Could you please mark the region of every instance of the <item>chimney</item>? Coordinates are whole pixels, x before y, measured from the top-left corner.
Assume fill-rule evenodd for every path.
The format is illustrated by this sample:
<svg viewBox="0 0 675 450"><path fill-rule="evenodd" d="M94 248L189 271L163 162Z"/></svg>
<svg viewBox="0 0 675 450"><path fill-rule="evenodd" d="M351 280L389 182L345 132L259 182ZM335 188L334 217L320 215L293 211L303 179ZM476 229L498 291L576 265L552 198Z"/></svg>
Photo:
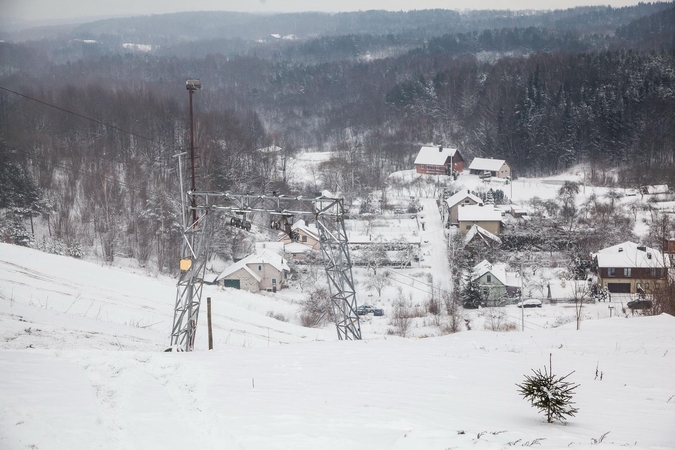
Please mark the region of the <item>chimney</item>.
<svg viewBox="0 0 675 450"><path fill-rule="evenodd" d="M438 150L440 151L438 152L442 152L443 148L442 146L439 146Z"/></svg>
<svg viewBox="0 0 675 450"><path fill-rule="evenodd" d="M619 247L618 250L618 252L623 252L623 248L621 247Z"/></svg>

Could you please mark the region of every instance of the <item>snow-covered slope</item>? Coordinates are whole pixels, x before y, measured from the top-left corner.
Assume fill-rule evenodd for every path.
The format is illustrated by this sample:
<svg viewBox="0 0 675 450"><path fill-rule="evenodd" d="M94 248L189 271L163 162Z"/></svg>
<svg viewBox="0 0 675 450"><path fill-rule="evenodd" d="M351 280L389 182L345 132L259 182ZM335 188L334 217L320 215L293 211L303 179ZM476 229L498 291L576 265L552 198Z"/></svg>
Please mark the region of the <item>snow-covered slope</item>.
<svg viewBox="0 0 675 450"><path fill-rule="evenodd" d="M282 298L211 289L216 317L216 351L204 351L204 328L200 329L196 353L164 353L172 318L175 280L161 277L154 278L7 245L0 245L0 449L292 449L494 449L534 446L538 448L620 448L660 449L675 448L675 318L669 316L585 321L577 332L572 324L557 328L505 333L470 331L437 338L414 340L391 337L348 342L336 342L331 330L310 330L267 317L267 311L291 315L296 308ZM548 365L550 353L556 374L576 371L570 378L581 385L575 398L580 413L566 424L549 424L518 395L516 386L531 369Z"/></svg>

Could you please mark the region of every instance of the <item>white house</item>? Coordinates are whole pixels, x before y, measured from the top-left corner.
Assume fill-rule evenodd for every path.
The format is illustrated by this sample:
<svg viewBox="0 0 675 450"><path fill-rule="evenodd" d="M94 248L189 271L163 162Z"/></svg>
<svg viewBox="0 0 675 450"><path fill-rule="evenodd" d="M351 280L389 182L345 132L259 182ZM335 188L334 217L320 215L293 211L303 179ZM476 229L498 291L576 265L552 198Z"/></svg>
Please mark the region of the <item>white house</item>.
<svg viewBox="0 0 675 450"><path fill-rule="evenodd" d="M511 176L511 171L509 165L504 160L498 159L474 158L469 167L470 174L475 174L480 175L484 173L489 172L492 177L503 178L507 178Z"/></svg>
<svg viewBox="0 0 675 450"><path fill-rule="evenodd" d="M286 276L291 271L284 258L273 251L267 250L261 252L252 254L241 260L229 266L216 278L216 282L221 286L247 290L251 292L268 291L275 292L286 285Z"/></svg>

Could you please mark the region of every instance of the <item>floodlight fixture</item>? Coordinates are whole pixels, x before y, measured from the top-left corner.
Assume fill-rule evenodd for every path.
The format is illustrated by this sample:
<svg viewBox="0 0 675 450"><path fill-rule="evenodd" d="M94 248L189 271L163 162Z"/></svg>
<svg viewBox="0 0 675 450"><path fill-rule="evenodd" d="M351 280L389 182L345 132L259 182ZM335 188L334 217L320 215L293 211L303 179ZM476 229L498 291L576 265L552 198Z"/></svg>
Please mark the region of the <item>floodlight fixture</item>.
<svg viewBox="0 0 675 450"><path fill-rule="evenodd" d="M186 89L190 91L200 90L202 88L201 81L198 79L187 79L186 82Z"/></svg>

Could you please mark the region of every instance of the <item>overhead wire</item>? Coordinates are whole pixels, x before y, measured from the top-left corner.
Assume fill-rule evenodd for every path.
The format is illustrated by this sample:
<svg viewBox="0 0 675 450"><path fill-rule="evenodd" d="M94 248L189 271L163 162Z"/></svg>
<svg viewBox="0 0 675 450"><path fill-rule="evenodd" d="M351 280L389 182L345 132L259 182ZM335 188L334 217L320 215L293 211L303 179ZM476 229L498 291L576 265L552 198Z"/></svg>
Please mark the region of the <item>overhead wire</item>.
<svg viewBox="0 0 675 450"><path fill-rule="evenodd" d="M450 294L449 290L434 286L434 285L414 278L400 273L387 268L388 272L401 277L407 278L415 282L431 288L432 292L427 291L423 289L396 279L392 277L393 281L394 281L404 285L411 288L416 289L433 296L435 292L441 293ZM504 315L513 319L520 321L523 318L514 316L505 312ZM545 327L531 322L525 321L526 324L530 325L544 329Z"/></svg>
<svg viewBox="0 0 675 450"><path fill-rule="evenodd" d="M110 124L59 106L16 91L2 86L0 86L0 90L8 92L28 100L36 102L43 105L88 121L101 125L116 131L122 132L157 145L171 147L161 143L153 139L135 132Z"/></svg>

